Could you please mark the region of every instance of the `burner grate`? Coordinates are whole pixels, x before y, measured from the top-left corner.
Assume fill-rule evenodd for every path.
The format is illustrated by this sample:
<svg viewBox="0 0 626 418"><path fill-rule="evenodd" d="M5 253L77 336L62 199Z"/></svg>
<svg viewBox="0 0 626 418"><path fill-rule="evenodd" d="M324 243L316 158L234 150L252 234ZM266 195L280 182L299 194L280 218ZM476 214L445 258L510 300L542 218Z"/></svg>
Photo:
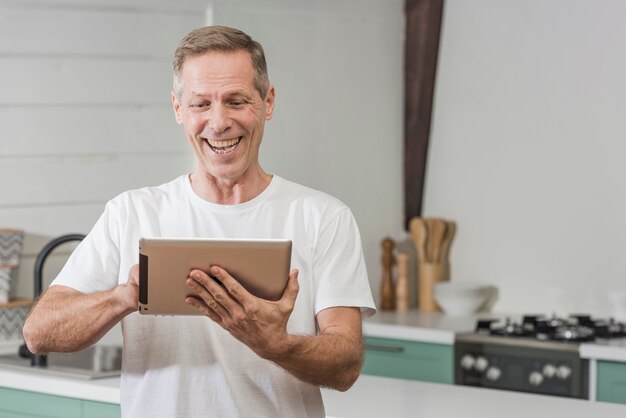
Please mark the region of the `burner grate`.
<svg viewBox="0 0 626 418"><path fill-rule="evenodd" d="M606 320L595 320L589 315L571 315L565 318L560 318L555 315L548 317L541 315L524 315L520 324L507 317L504 322L494 319L478 319L475 330L478 334L487 334L500 337L525 338L532 338L543 341L549 340L563 342L584 342L593 341L597 338L618 338L626 336L626 325L612 319Z"/></svg>

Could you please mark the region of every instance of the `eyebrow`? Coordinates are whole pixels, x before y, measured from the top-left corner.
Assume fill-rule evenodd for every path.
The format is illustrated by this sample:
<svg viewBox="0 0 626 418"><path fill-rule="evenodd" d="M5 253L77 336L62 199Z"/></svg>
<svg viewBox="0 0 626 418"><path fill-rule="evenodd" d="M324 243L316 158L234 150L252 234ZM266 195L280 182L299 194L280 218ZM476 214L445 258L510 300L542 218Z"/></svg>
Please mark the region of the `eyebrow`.
<svg viewBox="0 0 626 418"><path fill-rule="evenodd" d="M227 92L221 96L228 98L236 96L240 96L247 99L251 99L251 95L247 93L243 90L235 90ZM191 92L191 97L194 98L207 98L209 95L201 93L195 92Z"/></svg>

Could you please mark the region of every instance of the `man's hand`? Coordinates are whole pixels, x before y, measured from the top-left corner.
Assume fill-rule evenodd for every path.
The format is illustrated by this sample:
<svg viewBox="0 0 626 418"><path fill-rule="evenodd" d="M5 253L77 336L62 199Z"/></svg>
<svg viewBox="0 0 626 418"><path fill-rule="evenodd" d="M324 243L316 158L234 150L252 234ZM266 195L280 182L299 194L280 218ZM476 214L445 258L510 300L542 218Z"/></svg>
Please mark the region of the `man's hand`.
<svg viewBox="0 0 626 418"><path fill-rule="evenodd" d="M185 300L230 333L236 338L250 348L261 357L271 360L283 356L288 349L288 334L286 328L288 320L293 310L299 289L297 279L298 271L293 269L290 273L287 286L281 299L275 302L262 299L251 294L225 270L217 266L212 266L208 274L200 270L192 270L186 284L197 293L198 297L189 297ZM221 282L223 286L216 282L209 274Z"/></svg>

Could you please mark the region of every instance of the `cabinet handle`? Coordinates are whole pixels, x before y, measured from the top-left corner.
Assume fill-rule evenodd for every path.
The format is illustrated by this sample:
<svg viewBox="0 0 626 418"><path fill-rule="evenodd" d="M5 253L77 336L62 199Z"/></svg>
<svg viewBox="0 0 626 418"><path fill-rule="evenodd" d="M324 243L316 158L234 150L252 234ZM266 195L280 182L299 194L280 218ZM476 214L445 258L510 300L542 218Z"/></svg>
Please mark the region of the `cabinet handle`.
<svg viewBox="0 0 626 418"><path fill-rule="evenodd" d="M398 353L403 352L405 348L402 346L392 346L377 344L372 344L366 343L365 346L365 350L381 351L386 352L391 352Z"/></svg>

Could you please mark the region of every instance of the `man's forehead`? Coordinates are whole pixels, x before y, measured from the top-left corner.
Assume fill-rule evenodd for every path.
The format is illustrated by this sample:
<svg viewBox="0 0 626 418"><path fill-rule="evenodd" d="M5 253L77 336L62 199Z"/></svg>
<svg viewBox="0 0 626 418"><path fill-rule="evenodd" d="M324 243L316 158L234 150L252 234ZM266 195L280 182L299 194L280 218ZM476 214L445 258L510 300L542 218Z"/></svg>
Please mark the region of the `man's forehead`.
<svg viewBox="0 0 626 418"><path fill-rule="evenodd" d="M245 50L223 51L219 50L215 50L197 54L193 54L186 57L181 68L181 72L185 72L186 69L200 65L208 65L213 67L230 66L236 66L241 69L253 71L253 64L251 54Z"/></svg>

